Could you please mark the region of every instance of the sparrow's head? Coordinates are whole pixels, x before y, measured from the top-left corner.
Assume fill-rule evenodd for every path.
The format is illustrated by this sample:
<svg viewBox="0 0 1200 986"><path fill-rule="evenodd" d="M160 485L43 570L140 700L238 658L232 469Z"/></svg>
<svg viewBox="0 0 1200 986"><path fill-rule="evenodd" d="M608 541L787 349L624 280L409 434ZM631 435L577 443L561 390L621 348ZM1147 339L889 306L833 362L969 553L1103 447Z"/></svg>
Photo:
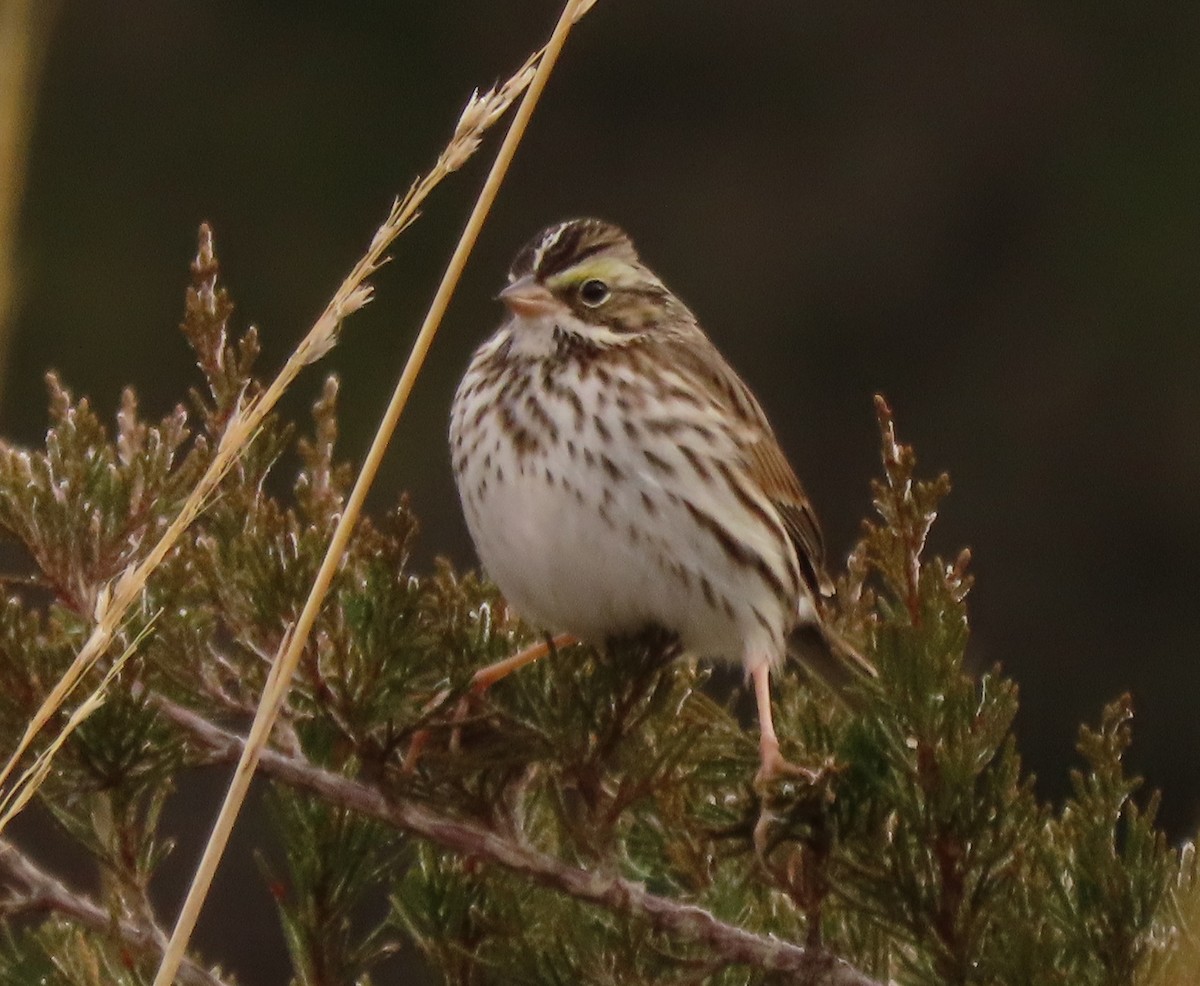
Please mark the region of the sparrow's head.
<svg viewBox="0 0 1200 986"><path fill-rule="evenodd" d="M629 237L620 228L600 220L584 218L560 223L543 230L519 252L508 274L509 284L498 296L518 319L551 319L565 332L578 332L599 341L619 341L611 337L638 334L671 324L689 313L652 272L642 264Z"/></svg>

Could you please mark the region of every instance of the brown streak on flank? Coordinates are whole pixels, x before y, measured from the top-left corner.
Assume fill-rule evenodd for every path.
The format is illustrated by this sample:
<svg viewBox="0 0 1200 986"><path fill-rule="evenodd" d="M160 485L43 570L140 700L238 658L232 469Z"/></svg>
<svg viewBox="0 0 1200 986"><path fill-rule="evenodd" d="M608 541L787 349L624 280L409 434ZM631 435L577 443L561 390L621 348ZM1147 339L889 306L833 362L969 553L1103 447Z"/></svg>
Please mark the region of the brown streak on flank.
<svg viewBox="0 0 1200 986"><path fill-rule="evenodd" d="M738 565L755 572L774 593L781 598L790 598L786 588L767 562L763 557L729 532L718 520L685 499L683 503L695 523L713 537L729 559Z"/></svg>
<svg viewBox="0 0 1200 986"><path fill-rule="evenodd" d="M687 446L680 446L680 451L684 456L693 470L700 479L705 482L710 482L712 477L711 473L695 450Z"/></svg>
<svg viewBox="0 0 1200 986"><path fill-rule="evenodd" d="M675 467L658 455L649 449L643 449L643 455L652 467L665 475L672 476L676 473Z"/></svg>
<svg viewBox="0 0 1200 986"><path fill-rule="evenodd" d="M723 595L721 597L721 602L722 608L727 617L732 621L736 621L735 611L732 603L727 596Z"/></svg>
<svg viewBox="0 0 1200 986"><path fill-rule="evenodd" d="M702 575L700 579L701 588L706 601L710 608L716 610L718 606L716 594L711 582L707 577Z"/></svg>
<svg viewBox="0 0 1200 986"><path fill-rule="evenodd" d="M645 410L648 402L648 394L647 389L634 383L622 376L618 376L615 381L614 388L617 395L616 400L617 406L623 411L627 413L634 411L640 412Z"/></svg>
<svg viewBox="0 0 1200 986"><path fill-rule="evenodd" d="M771 531L785 534L780 519L756 501L738 481L737 477L727 463L719 461L715 464L726 484L743 508L753 515L757 520Z"/></svg>
<svg viewBox="0 0 1200 986"><path fill-rule="evenodd" d="M694 392L688 389L677 386L669 386L661 389L661 396L668 401L676 401L701 410L705 409L705 401Z"/></svg>
<svg viewBox="0 0 1200 986"><path fill-rule="evenodd" d="M756 606L752 606L751 611L756 620L767 632L773 640L776 636L776 630L762 613Z"/></svg>
<svg viewBox="0 0 1200 986"><path fill-rule="evenodd" d="M654 418L643 422L643 426L650 434L667 437L673 437L687 425L679 418Z"/></svg>
<svg viewBox="0 0 1200 986"><path fill-rule="evenodd" d="M602 453L600 459L602 467L610 479L616 482L624 481L625 476L624 472L606 455ZM606 493L610 492L606 489Z"/></svg>
<svg viewBox="0 0 1200 986"><path fill-rule="evenodd" d="M646 492L642 490L641 495L642 503L648 515L652 517L657 516L658 512L658 507L651 496Z"/></svg>
<svg viewBox="0 0 1200 986"><path fill-rule="evenodd" d="M628 439L636 441L641 437L637 426L629 417L622 420L623 429Z"/></svg>
<svg viewBox="0 0 1200 986"><path fill-rule="evenodd" d="M593 415L592 420L593 425L597 433L603 442L610 443L612 439L612 433L599 415Z"/></svg>

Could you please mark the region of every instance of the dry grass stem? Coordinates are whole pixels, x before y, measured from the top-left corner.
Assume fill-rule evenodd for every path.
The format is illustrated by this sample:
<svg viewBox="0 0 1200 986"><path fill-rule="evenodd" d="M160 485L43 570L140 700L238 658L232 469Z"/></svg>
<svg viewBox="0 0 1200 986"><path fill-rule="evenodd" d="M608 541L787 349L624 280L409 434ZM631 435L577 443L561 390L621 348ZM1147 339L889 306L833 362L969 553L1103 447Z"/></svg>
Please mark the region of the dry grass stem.
<svg viewBox="0 0 1200 986"><path fill-rule="evenodd" d="M281 645L233 777L156 976L153 986L171 986L261 755L287 693L293 674L326 594L339 565L360 510L463 269L571 27L587 0L567 0L549 42L508 83L481 96L473 95L459 121L454 137L439 159L439 167L451 172L478 148L480 130L494 123L521 90L527 90L464 228L337 525L309 595L295 626ZM416 213L406 213L399 203L355 270L362 277L348 279L326 311L328 335L316 345L327 345L337 326L333 315L344 305L365 303L367 295L344 290L349 284L355 287L377 267L385 245ZM403 201L411 202L424 186L424 180Z"/></svg>
<svg viewBox="0 0 1200 986"><path fill-rule="evenodd" d="M53 740L34 760L0 798L0 834L4 831L8 823L22 811L49 774L54 756L78 726L103 705L106 693L129 659L136 651L142 640L148 635L161 612L155 613L124 651L112 664L99 683L86 698L75 708L65 724Z"/></svg>
<svg viewBox="0 0 1200 986"><path fill-rule="evenodd" d="M398 198L361 257L271 384L261 394L232 413L210 465L156 545L140 562L128 569L101 593L102 604L97 606L95 627L74 661L43 701L0 774L0 786L5 785L42 729L67 701L81 681L109 647L126 613L141 595L147 580L204 508L221 480L258 432L262 422L304 367L320 359L335 345L342 320L369 302L372 288L365 282L385 260L384 254L396 237L419 216L420 205L445 177L460 167L477 150L482 136L531 84L549 46L534 53L509 80L481 95L474 92L462 114L451 139L429 172L414 183L404 198ZM596 0L577 3L572 16L576 21ZM211 262L211 241L206 242L197 263Z"/></svg>

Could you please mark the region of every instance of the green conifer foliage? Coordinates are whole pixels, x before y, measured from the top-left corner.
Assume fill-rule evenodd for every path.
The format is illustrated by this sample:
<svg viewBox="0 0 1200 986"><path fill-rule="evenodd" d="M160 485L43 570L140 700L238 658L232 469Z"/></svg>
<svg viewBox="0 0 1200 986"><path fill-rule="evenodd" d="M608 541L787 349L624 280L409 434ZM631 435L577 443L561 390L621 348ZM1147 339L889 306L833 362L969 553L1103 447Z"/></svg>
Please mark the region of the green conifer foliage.
<svg viewBox="0 0 1200 986"><path fill-rule="evenodd" d="M1122 764L1133 712L1120 698L1079 734L1082 762L1065 805L1039 802L1011 735L1018 691L998 668L967 674L969 556L928 558L924 545L950 482L920 478L912 449L898 442L890 408L879 400L883 476L873 486L875 509L838 585L836 630L874 657L880 677L833 691L799 667L785 668L776 692L785 755L818 775L755 787L756 734L700 666L661 634L557 651L478 696L469 687L472 671L537 639L482 578L443 566L421 573L410 564L417 525L405 502L360 523L310 642L269 756L271 838L259 858L298 985L369 984L392 953L417 950L446 983L901 984L1108 986L1196 981L1194 854L1171 848L1155 825L1156 796L1140 799ZM228 762L262 689L271 659L300 611L353 476L336 458L338 385L327 380L303 429L271 417L150 584L107 659L138 643L104 704L67 741L38 797L93 869L94 880L40 868L15 843L0 843L0 982L14 986L149 983L163 946L155 878L172 844L161 833L162 808L199 765ZM8 580L0 607L0 740L11 750L33 711L84 641L104 586L148 549L205 467L234 408L257 392L255 333L232 334L232 312L205 229L181 325L201 376L187 403L156 423L142 420L132 390L123 395L114 429L50 375L50 427L42 449L0 444L0 533L28 556L28 572ZM192 955L178 981L209 986L234 982L212 956ZM301 463L289 495L280 495L279 460L291 448Z"/></svg>

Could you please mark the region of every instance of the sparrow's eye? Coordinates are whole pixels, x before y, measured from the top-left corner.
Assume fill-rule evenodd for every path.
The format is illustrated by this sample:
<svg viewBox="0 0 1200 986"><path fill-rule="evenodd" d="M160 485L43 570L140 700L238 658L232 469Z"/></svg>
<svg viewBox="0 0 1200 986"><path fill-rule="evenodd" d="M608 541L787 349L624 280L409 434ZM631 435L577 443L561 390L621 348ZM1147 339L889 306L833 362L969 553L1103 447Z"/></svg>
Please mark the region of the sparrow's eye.
<svg viewBox="0 0 1200 986"><path fill-rule="evenodd" d="M610 296L610 289L604 281L597 279L588 279L579 287L579 296L583 303L591 307L596 307L604 303Z"/></svg>

